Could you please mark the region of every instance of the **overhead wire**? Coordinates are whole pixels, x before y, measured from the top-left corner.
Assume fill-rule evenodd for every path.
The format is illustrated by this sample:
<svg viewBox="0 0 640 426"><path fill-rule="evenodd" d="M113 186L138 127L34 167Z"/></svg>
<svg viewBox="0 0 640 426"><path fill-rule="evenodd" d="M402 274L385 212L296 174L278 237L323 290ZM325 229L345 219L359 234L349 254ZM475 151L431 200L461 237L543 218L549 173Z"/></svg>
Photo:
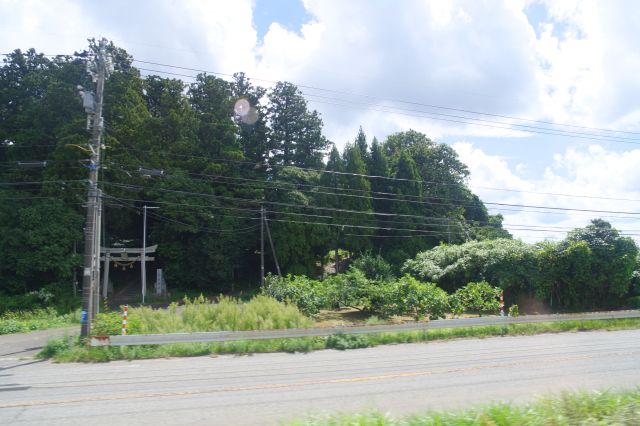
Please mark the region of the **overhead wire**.
<svg viewBox="0 0 640 426"><path fill-rule="evenodd" d="M409 179L386 176L371 175L311 168L292 165L266 164L257 164L251 161L220 158L211 158L197 155L170 153L163 151L156 152L148 150L142 150L133 148L117 147L112 149L143 153L153 153L168 157L197 159L215 162L225 162L229 163L250 165L254 167L267 168L290 168L321 173L363 177L369 179L382 179L390 181L412 182L429 185L444 186L453 186L457 187L461 184L415 179ZM640 199L636 199L594 196L590 195L568 194L549 192L520 190L505 188L499 188L474 185L470 185L476 188L497 191L521 192L526 193L577 198L640 202ZM345 192L349 189L341 189ZM312 186L318 187L316 184ZM382 192L378 194L386 194Z"/></svg>
<svg viewBox="0 0 640 426"><path fill-rule="evenodd" d="M198 193L188 191L176 190L172 190L164 188L147 188L165 192L178 193L185 195L192 196L216 198L256 204L262 204L279 205L283 206L321 210L344 212L368 215L379 215L382 213L372 212L366 212L344 209L317 206L286 203L277 202L265 200L243 199L234 197L220 196L214 194ZM103 182L105 184L127 189L145 189L146 187L137 185L113 183L114 182ZM559 233L563 231L555 230L543 230L524 228L519 229L520 230L529 230L539 232L543 231ZM327 226L342 226L357 227L357 225L332 223ZM401 230L405 228L395 228L385 227L393 230ZM296 222L291 220L279 220L285 222ZM306 223L306 221L298 221L298 223ZM368 227L383 229L384 227ZM311 223L320 223L318 222L308 222ZM627 234L631 236L636 234ZM419 218L422 216L415 216ZM393 216L395 214L389 214Z"/></svg>
<svg viewBox="0 0 640 426"><path fill-rule="evenodd" d="M451 201L463 206L472 207L477 206L469 203L469 200L441 197L428 197L429 201L408 200L350 194L338 194L333 192L311 191L298 189L278 188L284 191L298 191L304 193L309 193L325 195L329 195L359 198L373 200L382 200L408 203L424 205L450 205L450 203L445 203L431 200ZM505 203L488 201L484 201L483 204L487 205L507 207L514 207L534 209L533 211L545 210L560 211L569 211L599 213L622 214L635 215L640 215L640 212L617 211L573 208L567 207L544 206L512 203ZM250 187L260 189L268 189L268 186L251 186L245 183L225 182L228 185L232 185ZM208 175L201 174L203 177ZM242 180L245 178L237 178Z"/></svg>
<svg viewBox="0 0 640 426"><path fill-rule="evenodd" d="M343 104L311 99L313 102L345 107L344 103L348 103L369 106L367 109L383 112L457 123L478 126L520 131L531 133L543 134L592 140L640 145L640 139L618 136L609 136L542 127L515 123L501 122L470 117L419 110L361 102L356 102L340 98L319 95L302 91L305 96L317 97L332 100ZM395 101L401 103L408 103L425 107L450 110L474 114L500 117L500 115L488 114L466 110L411 102ZM196 79L196 76L183 74L160 70L144 68L139 68L140 70ZM183 69L217 75L232 76L227 74L156 63L158 65L179 69ZM347 92L343 92L302 85L295 85L299 88L304 88L371 98L365 95L355 95ZM597 128L591 128L591 130L619 133L640 134L640 133ZM559 123L541 122L555 126L565 126ZM520 120L514 117L501 116L513 120ZM574 126L588 130L587 126ZM134 62L149 63L144 61L134 60ZM261 79L251 78L257 81L264 81ZM410 114L402 110L419 114ZM531 122L531 120L521 120L526 121ZM268 81L274 83L276 81Z"/></svg>

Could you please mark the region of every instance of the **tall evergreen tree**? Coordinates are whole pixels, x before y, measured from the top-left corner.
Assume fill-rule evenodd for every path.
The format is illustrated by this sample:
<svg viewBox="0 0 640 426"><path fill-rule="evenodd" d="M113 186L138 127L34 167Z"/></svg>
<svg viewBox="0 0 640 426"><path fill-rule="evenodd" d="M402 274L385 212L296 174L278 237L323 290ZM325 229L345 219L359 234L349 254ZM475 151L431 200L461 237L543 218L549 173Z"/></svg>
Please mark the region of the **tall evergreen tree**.
<svg viewBox="0 0 640 426"><path fill-rule="evenodd" d="M366 166L361 156L360 146L356 145L351 145L347 144L344 150L343 158L345 171L343 188L345 190L340 198L340 206L345 209L359 212L368 213L372 212L371 187L366 175ZM350 251L358 253L367 251L371 249L371 244L369 236L373 234L373 230L366 228L347 228L347 234L354 234L345 239L346 248ZM345 224L361 226L376 226L375 220L371 220L371 216L363 214L350 213L344 220Z"/></svg>
<svg viewBox="0 0 640 426"><path fill-rule="evenodd" d="M317 168L322 166L322 160L329 143L322 133L323 123L317 111L308 111L307 103L302 94L294 84L283 82L279 82L269 93L269 106L267 112L267 117L270 128L268 134L270 147L272 147L271 157L274 164Z"/></svg>
<svg viewBox="0 0 640 426"><path fill-rule="evenodd" d="M370 159L370 155L368 147L367 140L366 136L361 126L360 127L357 136L355 140L355 146L359 149L362 160L367 164L369 163Z"/></svg>

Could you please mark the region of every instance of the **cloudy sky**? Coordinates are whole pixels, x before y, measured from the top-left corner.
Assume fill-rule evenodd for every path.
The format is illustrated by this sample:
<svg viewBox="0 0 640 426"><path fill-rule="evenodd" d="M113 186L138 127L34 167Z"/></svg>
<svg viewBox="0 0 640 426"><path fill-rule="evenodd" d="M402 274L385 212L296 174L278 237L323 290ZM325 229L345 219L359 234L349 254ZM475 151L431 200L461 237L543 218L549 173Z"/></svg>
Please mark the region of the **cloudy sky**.
<svg viewBox="0 0 640 426"><path fill-rule="evenodd" d="M593 217L604 217L640 242L640 52L639 1L439 0L435 1L341 0L137 0L0 0L0 53L32 47L45 54L63 54L86 48L86 37L108 37L139 60L222 73L242 71L267 87L274 80L289 80L301 86L312 107L323 114L326 136L339 145L354 139L360 125L370 138L412 128L453 146L471 170L470 185L495 213L503 213L508 229L526 241L563 237L566 229L587 224ZM147 73L171 72L192 75L196 72L157 65L135 63ZM518 207L507 204L555 207L553 211Z"/></svg>

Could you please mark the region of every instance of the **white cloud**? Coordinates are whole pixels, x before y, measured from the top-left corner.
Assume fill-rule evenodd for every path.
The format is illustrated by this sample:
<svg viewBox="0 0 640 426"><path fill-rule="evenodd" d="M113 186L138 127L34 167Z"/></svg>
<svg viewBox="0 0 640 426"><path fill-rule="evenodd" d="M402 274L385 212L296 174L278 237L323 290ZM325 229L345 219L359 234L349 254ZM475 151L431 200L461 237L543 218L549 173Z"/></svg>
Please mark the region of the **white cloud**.
<svg viewBox="0 0 640 426"><path fill-rule="evenodd" d="M296 82L387 99L397 99L501 113L528 114L539 93L535 69L537 61L534 51L535 35L522 11L501 3L492 3L490 12L483 4L473 1L403 2L402 6L384 1L321 1L309 0L304 3L314 20L302 28L302 36L274 25L264 38L258 70L264 65L271 71L274 60L289 68L281 73ZM402 114L416 115L418 110L430 110L423 106L401 105L415 111L403 111L399 114L372 112L368 120L364 112L383 107L374 99L353 97L340 93L309 91L329 98L317 98L313 106L324 112L330 138L341 137L349 128L354 138L359 124L370 124L369 132L383 138L390 131L405 129L408 122L412 127L438 136L462 128L464 132L490 133L488 128L468 128L461 124L424 120Z"/></svg>
<svg viewBox="0 0 640 426"><path fill-rule="evenodd" d="M470 169L470 187L486 202L539 206L549 206L574 209L640 213L640 149L623 152L613 152L597 145L592 145L582 151L571 147L554 155L553 164L546 169L542 177L535 179L522 179L517 171L521 164L512 167L508 161L499 156L489 155L470 143L460 142L453 145L461 159ZM557 226L565 229L586 226L591 218L603 217L619 229L640 235L640 216L619 213L615 214L577 211L537 212L533 209L519 209L514 207L487 205L493 213L503 213L506 223L514 235L529 241L564 237L564 232L537 232L532 229L555 230ZM527 230L516 230L525 227L532 228ZM640 241L636 234L635 239Z"/></svg>

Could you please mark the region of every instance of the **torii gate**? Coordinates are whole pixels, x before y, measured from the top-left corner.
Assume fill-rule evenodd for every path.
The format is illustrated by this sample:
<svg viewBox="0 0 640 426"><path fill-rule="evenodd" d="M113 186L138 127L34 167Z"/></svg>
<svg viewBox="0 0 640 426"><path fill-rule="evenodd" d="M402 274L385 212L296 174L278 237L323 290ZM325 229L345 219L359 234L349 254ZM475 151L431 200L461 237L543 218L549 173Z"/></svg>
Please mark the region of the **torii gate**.
<svg viewBox="0 0 640 426"><path fill-rule="evenodd" d="M103 298L107 298L108 292L109 266L110 262L112 261L124 264L132 264L133 262L140 261L142 262L142 267L145 267L146 261L153 261L156 259L147 255L150 253L155 253L158 246L158 244L144 248L109 248L101 247L101 256L100 260L104 262L103 287ZM130 253L138 256L129 257ZM142 253L145 252L145 256L143 260ZM119 256L112 256L115 254L119 254ZM145 285L141 282L141 287ZM143 287L141 290L146 291Z"/></svg>

